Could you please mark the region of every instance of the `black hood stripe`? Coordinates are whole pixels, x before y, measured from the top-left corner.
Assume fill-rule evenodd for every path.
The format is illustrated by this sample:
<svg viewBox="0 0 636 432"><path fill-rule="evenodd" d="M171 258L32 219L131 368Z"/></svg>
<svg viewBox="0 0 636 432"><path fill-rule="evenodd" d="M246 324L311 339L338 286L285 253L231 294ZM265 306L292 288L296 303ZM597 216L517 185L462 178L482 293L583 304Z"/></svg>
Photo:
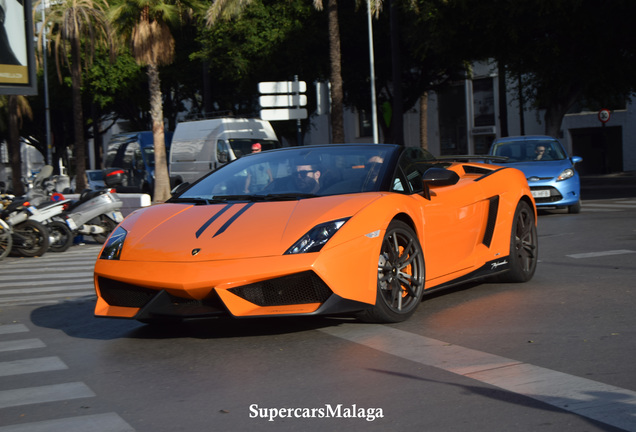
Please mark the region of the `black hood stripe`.
<svg viewBox="0 0 636 432"><path fill-rule="evenodd" d="M227 204L217 213L213 216L197 230L196 234L196 238L199 238L200 236L209 226L211 224L230 208L234 205L232 204Z"/></svg>
<svg viewBox="0 0 636 432"><path fill-rule="evenodd" d="M215 233L213 237L215 237L221 234L235 221L245 212L252 206L255 204L253 202L246 205L233 216Z"/></svg>

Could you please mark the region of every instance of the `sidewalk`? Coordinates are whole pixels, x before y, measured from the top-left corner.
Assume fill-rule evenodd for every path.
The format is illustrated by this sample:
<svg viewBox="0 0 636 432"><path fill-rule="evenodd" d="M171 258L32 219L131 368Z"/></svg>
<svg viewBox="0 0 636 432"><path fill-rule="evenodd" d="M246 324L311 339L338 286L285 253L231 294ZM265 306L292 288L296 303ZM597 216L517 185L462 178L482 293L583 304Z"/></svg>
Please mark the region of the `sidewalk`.
<svg viewBox="0 0 636 432"><path fill-rule="evenodd" d="M581 176L581 195L582 199L624 198L631 197L636 199L636 171L631 171L601 175L595 175Z"/></svg>

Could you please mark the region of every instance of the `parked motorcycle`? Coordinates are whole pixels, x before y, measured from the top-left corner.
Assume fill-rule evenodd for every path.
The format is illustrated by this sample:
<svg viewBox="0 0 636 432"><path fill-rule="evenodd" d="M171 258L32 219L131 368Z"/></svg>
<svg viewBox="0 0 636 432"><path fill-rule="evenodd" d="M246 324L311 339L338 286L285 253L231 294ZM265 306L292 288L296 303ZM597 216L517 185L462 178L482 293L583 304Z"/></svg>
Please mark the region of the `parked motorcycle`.
<svg viewBox="0 0 636 432"><path fill-rule="evenodd" d="M9 255L11 251L13 243L12 235L13 235L11 227L7 224L4 220L0 219L0 260Z"/></svg>
<svg viewBox="0 0 636 432"><path fill-rule="evenodd" d="M49 231L42 223L28 218L37 210L24 199L15 199L15 197L4 195L2 198L3 207L0 213L0 218L10 227L12 246L10 251L25 257L41 256L49 249Z"/></svg>

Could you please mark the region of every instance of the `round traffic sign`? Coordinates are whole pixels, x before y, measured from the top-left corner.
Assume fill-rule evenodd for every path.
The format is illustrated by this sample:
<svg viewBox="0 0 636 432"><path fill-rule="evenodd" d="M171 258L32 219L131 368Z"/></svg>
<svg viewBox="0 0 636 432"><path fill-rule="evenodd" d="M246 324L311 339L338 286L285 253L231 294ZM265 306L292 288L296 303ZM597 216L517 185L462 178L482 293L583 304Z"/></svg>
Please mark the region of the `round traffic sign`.
<svg viewBox="0 0 636 432"><path fill-rule="evenodd" d="M607 123L610 119L610 111L607 109L601 109L598 113L598 119L603 123Z"/></svg>

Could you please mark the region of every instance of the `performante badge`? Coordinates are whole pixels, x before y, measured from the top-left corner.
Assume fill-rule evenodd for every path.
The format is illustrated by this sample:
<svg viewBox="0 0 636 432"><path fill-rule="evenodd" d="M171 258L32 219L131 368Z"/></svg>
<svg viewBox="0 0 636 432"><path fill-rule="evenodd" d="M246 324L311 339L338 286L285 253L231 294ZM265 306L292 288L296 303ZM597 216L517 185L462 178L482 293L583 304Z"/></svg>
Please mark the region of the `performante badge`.
<svg viewBox="0 0 636 432"><path fill-rule="evenodd" d="M196 256L200 251L202 249L198 248L196 248L191 251L192 256Z"/></svg>

